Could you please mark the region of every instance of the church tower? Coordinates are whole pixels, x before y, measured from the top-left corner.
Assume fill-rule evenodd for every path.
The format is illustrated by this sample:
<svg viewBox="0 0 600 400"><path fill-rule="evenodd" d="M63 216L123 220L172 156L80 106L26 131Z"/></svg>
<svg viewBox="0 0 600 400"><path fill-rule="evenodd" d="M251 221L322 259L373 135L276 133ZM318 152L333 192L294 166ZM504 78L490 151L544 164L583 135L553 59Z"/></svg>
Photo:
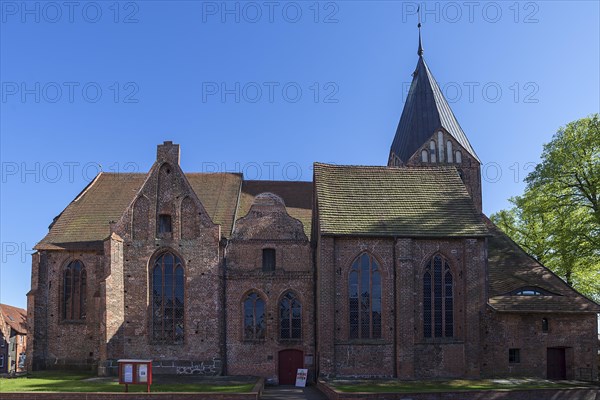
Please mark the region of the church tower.
<svg viewBox="0 0 600 400"><path fill-rule="evenodd" d="M389 154L388 166L455 166L473 200L478 211L482 212L481 187L481 163L464 132L460 126L423 57L423 50L419 23L419 45L417 54L419 58L405 104Z"/></svg>

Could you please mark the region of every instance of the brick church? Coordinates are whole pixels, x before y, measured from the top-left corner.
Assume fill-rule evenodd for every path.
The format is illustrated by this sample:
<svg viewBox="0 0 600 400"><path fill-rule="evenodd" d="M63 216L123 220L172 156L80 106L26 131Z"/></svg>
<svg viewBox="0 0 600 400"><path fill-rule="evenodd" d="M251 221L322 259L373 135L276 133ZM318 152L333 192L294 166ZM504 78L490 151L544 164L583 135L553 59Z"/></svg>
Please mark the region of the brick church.
<svg viewBox="0 0 600 400"><path fill-rule="evenodd" d="M456 119L426 63L420 46L417 66L385 166L344 166L315 163L312 182L253 181L235 173L197 173L181 171L179 145L168 142L158 145L156 161L147 174L100 173L51 223L48 234L35 246L32 265L32 288L28 294L29 366L32 370L64 367L93 368L100 374L114 373L118 358L152 358L155 373L257 375L285 384L294 383L296 368L308 368L312 377L395 377L403 379L527 376L555 379L597 379L597 305L580 294L527 254L482 214L480 160Z"/></svg>

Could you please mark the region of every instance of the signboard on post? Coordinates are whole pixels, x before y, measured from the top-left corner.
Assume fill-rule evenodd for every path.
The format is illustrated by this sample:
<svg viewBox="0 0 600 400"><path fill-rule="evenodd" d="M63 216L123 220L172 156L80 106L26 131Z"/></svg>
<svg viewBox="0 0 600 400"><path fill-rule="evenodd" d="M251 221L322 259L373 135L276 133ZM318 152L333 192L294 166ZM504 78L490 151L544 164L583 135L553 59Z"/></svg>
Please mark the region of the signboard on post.
<svg viewBox="0 0 600 400"><path fill-rule="evenodd" d="M307 381L308 369L298 369L297 372L295 387L305 387Z"/></svg>
<svg viewBox="0 0 600 400"><path fill-rule="evenodd" d="M152 360L122 359L124 360L118 360L119 370L119 384L125 384L125 392L128 392L128 384L143 384L147 386L147 392L150 392L150 387L152 383Z"/></svg>

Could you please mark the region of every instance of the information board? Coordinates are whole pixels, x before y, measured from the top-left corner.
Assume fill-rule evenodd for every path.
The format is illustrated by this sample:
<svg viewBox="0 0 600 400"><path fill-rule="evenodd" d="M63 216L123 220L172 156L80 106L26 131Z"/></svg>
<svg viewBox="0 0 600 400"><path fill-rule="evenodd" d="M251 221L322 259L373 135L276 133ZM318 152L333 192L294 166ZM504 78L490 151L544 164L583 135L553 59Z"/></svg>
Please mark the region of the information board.
<svg viewBox="0 0 600 400"><path fill-rule="evenodd" d="M133 383L133 364L124 364L123 369L124 367L123 379L124 383Z"/></svg>
<svg viewBox="0 0 600 400"><path fill-rule="evenodd" d="M139 364L138 367L138 382L141 383L147 383L148 377L148 373L147 375L148 369L147 365L143 364Z"/></svg>

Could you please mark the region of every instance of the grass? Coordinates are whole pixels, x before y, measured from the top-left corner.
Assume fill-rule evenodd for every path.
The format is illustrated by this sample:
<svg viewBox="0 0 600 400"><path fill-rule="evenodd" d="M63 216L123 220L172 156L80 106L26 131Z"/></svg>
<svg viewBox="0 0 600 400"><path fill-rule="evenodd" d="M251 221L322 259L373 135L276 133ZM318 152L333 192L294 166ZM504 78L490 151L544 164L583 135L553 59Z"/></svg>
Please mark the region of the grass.
<svg viewBox="0 0 600 400"><path fill-rule="evenodd" d="M113 378L97 378L93 375L79 372L65 371L39 371L26 377L10 378L0 378L0 392L38 392L42 391L55 392L124 392L125 387ZM203 382L197 379L178 378L178 383L173 383L171 378L169 382L152 384L151 392L219 392L223 393L250 392L256 382L244 382L237 380L218 382L220 381ZM146 392L146 385L129 385L129 392Z"/></svg>
<svg viewBox="0 0 600 400"><path fill-rule="evenodd" d="M398 381L394 380L378 381L359 381L355 382L343 381L334 381L328 383L335 389L344 392L365 392L388 393L396 392L401 393L434 392L463 391L510 389L524 389L565 388L586 386L586 384L580 383L569 383L561 382L559 383L550 381L529 379L517 379L513 380L462 380L440 381Z"/></svg>

